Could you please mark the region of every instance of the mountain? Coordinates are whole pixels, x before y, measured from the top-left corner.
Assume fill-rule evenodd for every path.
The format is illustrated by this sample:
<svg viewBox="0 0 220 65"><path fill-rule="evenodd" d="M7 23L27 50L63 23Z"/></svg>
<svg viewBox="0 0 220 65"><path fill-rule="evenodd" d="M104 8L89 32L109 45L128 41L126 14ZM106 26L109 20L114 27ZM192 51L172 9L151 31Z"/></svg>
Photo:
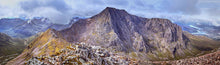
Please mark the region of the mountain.
<svg viewBox="0 0 220 65"><path fill-rule="evenodd" d="M200 31L198 28L192 27L194 25L187 23L180 22L176 22L174 23L180 26L181 26L182 30L185 31L186 31L190 33L198 33L198 31ZM190 27L190 25L191 25L191 26Z"/></svg>
<svg viewBox="0 0 220 65"><path fill-rule="evenodd" d="M128 14L125 10L121 10L113 8L108 7L100 13L88 19L84 19L80 20L72 25L70 28L59 31L68 42L84 42L89 44L100 45L106 47L115 49L117 51L134 52L141 52L157 54L160 52L163 53L169 52L170 53L166 55L170 55L172 57L177 54L178 55L184 55L183 49L184 50L191 46L190 45L189 39L182 31L181 27L173 23L167 19L151 18L153 19L144 18L133 15Z"/></svg>
<svg viewBox="0 0 220 65"><path fill-rule="evenodd" d="M108 7L100 13L90 18L85 19L81 19L73 23L71 27L61 30L57 31L53 29L50 29L45 32L36 39L30 43L28 47L23 51L23 53L16 58L7 63L10 64L24 64L26 60L30 60L31 58L44 56L48 57L52 56L56 56L59 51L60 50L67 47L70 44L78 43L79 42L83 42L87 45L91 45L100 46L106 49L111 52L121 54L126 57L130 57L134 59L141 60L172 60L184 58L191 57L202 54L215 49L220 46L219 42L208 38L199 36L195 36L187 32L182 31L181 27L167 19L153 18L150 19L136 16L128 13L124 10ZM70 51L66 53L71 53ZM75 55L77 54L72 54Z"/></svg>
<svg viewBox="0 0 220 65"><path fill-rule="evenodd" d="M0 46L1 50L0 53L1 51L0 55L6 55L15 53L17 51L12 51L14 50L18 50L19 51L20 50L21 52L22 47L20 47L21 48L19 50L19 47L19 46L23 46L24 46L24 40L20 39L11 38L11 37L3 33L0 33L0 44L1 48ZM18 49L17 47L14 46L18 46Z"/></svg>
<svg viewBox="0 0 220 65"><path fill-rule="evenodd" d="M178 22L173 22L175 23L182 27L183 30L186 31L187 31L195 35L200 35L208 37L216 40L220 40L220 29L219 31L220 26L214 26L213 24L207 23L201 20L198 20L200 21L195 23L187 22L182 22L184 21Z"/></svg>
<svg viewBox="0 0 220 65"><path fill-rule="evenodd" d="M4 18L0 19L0 32L3 32L8 30L16 26L24 24L26 22L24 20L17 18L10 19L8 18Z"/></svg>
<svg viewBox="0 0 220 65"><path fill-rule="evenodd" d="M212 38L216 40L220 40L220 26L208 25L205 23L201 24L194 25L199 28L200 28L204 31L206 32L204 33L208 34L205 36Z"/></svg>
<svg viewBox="0 0 220 65"><path fill-rule="evenodd" d="M58 30L64 29L70 27L73 23L75 21L73 21L68 24L56 24L49 21L49 19L41 17L36 17L32 19L23 20L25 19L15 18L11 19L7 18L0 19L0 32L5 33L10 36L12 37L19 38L27 38L40 32L43 32L50 28ZM74 18L77 20L80 18Z"/></svg>
<svg viewBox="0 0 220 65"><path fill-rule="evenodd" d="M4 64L8 61L14 58L20 53L22 52L25 47L24 42L24 40L22 39L18 39L12 38L7 35L3 33L0 33L0 64Z"/></svg>
<svg viewBox="0 0 220 65"><path fill-rule="evenodd" d="M7 63L10 65L19 64L17 65L24 64L25 62L25 60L27 60L31 58L33 56L38 57L36 56L45 55L50 55L50 56L55 54L57 52L63 48L64 48L69 45L69 43L62 39L57 36L54 29L48 29L48 30L40 35L28 45L24 51L17 57L9 62Z"/></svg>
<svg viewBox="0 0 220 65"><path fill-rule="evenodd" d="M34 18L36 19L32 19L27 21L23 24L22 25L18 25L7 31L4 32L13 37L15 37L26 38L31 36L39 32L42 32L47 30L49 26L53 25L49 22L48 23L48 19L46 18Z"/></svg>

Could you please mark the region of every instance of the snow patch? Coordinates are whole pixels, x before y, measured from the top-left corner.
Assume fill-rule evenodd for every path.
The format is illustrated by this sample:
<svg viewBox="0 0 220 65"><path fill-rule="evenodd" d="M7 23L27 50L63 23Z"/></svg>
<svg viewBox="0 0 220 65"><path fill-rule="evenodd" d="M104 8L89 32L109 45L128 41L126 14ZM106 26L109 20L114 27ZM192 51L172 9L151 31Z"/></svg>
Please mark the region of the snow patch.
<svg viewBox="0 0 220 65"><path fill-rule="evenodd" d="M28 24L31 23L31 19L27 21Z"/></svg>
<svg viewBox="0 0 220 65"><path fill-rule="evenodd" d="M203 35L208 35L206 32L202 31L202 29L198 27L192 25L188 25L193 28L194 28L199 30L196 30L197 32L191 34Z"/></svg>

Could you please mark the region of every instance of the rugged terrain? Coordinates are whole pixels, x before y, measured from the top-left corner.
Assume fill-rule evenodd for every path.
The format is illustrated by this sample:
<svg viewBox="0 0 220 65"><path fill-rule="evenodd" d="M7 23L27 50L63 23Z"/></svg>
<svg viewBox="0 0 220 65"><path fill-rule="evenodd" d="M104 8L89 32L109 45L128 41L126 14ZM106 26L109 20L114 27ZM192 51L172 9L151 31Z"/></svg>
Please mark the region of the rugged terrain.
<svg viewBox="0 0 220 65"><path fill-rule="evenodd" d="M171 61L145 61L141 63L143 64L149 64L164 65L219 65L220 63L220 53L219 49L215 52L209 53L201 56L190 58L183 59Z"/></svg>
<svg viewBox="0 0 220 65"><path fill-rule="evenodd" d="M84 43L80 42L82 43L77 43L71 44L65 48L60 50L59 52L56 52L56 54L52 56L45 56L45 55L37 57L33 57L24 64L26 64L30 65L31 64L38 64L36 65L42 64L46 64L51 65L49 64L57 65L61 65L65 64L72 65L70 64L77 65L95 65L123 65L134 64L138 64L138 61L134 59L129 58L124 56L121 56L117 54L111 52L106 49L101 47L102 46L96 46L88 45Z"/></svg>
<svg viewBox="0 0 220 65"><path fill-rule="evenodd" d="M216 49L220 46L220 42L201 36L195 36L187 32L182 31L181 27L176 24L173 24L169 19L151 18L151 19L139 17L128 13L124 10L115 9L115 8L108 7L100 13L90 18L86 19L81 19L72 24L72 26L66 29L57 31L53 29L50 29L43 33L29 44L27 48L16 58L7 63L8 65L12 65L16 64L20 65L26 63L33 63L32 61L48 63L51 58L46 58L46 60L37 60L35 59L42 59L42 55L44 57L49 57L56 56L60 57L59 53L61 49L65 49L71 44L79 42L85 42L86 45L91 45L100 46L111 52L117 53L118 54L122 54L126 57L130 57L137 60L141 60L146 61L150 60L154 61L163 60L173 60L191 57L202 55L208 53L212 50ZM82 61L78 62L78 60L70 60L78 63L82 63ZM79 53L73 53L73 55L77 55ZM71 52L67 52L66 54L71 54ZM75 59L80 59L80 57L76 57ZM85 60L92 59L93 58L88 58ZM91 52L92 54L97 52ZM59 59L55 61L60 61ZM95 61L94 59L91 61ZM98 63L101 61L97 61Z"/></svg>

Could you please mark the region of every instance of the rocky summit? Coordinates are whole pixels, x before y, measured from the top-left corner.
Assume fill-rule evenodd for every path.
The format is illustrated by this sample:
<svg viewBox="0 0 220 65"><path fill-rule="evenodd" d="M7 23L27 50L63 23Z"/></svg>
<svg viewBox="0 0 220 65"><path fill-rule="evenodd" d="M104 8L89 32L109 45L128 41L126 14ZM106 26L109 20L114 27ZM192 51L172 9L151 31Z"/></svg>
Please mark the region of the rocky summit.
<svg viewBox="0 0 220 65"><path fill-rule="evenodd" d="M82 42L80 43L74 43L72 46L72 44L63 49L62 49L54 55L50 56L45 56L33 57L26 62L25 64L30 65L40 65L44 64L49 65L53 64L54 65L71 65L71 64L76 65L124 65L133 64L137 64L137 61L133 59L128 58L118 55L114 53L112 53L107 50L106 49L99 46L94 46L88 45Z"/></svg>
<svg viewBox="0 0 220 65"><path fill-rule="evenodd" d="M124 10L114 8L108 7L96 15L86 19L80 19L73 23L71 27L61 30L57 31L53 29L48 30L42 34L37 38L31 42L27 48L23 52L23 53L16 58L7 63L10 65L19 64L19 65L26 64L35 64L35 62L41 64L57 64L55 63L62 64L68 63L75 64L80 64L84 63L93 64L94 62L98 64L114 64L114 62L121 64L126 64L131 62L131 61L121 58L114 58L120 61L109 60L109 58L115 59L113 58L118 56L113 54L107 54L107 57L103 57L98 54L100 54L105 56L105 52L100 53L93 49L88 48L80 49L80 51L72 50L68 49L69 45L74 43L83 42L87 45L95 46L99 46L110 52L117 53L120 57L120 55L124 55L124 57L131 58L140 61L172 60L179 59L190 57L193 57L197 55L201 55L220 46L219 42L209 39L209 38L191 35L190 33L182 31L181 27L167 19L153 18L145 18L136 16L130 14ZM78 48L77 46L73 48Z"/></svg>

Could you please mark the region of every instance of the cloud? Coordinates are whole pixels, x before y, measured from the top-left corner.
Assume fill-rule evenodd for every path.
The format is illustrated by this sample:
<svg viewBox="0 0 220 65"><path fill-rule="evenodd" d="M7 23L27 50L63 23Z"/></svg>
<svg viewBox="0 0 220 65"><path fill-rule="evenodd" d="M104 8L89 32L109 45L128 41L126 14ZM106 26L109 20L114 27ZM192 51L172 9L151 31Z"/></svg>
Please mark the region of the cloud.
<svg viewBox="0 0 220 65"><path fill-rule="evenodd" d="M220 8L210 8L207 10L209 15L212 16L218 16L219 18L220 14Z"/></svg>
<svg viewBox="0 0 220 65"><path fill-rule="evenodd" d="M67 11L71 8L67 5L66 4L63 0L32 0L30 1L26 1L19 3L21 4L21 8L23 8L23 9L28 11L32 11L36 8L41 7L50 7L54 8L59 11L62 12L63 12Z"/></svg>
<svg viewBox="0 0 220 65"><path fill-rule="evenodd" d="M21 8L27 12L28 13L30 14L26 14L30 17L30 16L32 17L37 16L42 17L46 17L50 19L50 21L54 22L55 23L65 24L68 23L68 22L72 16L70 16L68 11L72 8L70 7L67 5L66 5L65 1L61 0L32 0L30 1L24 1L20 2L20 4Z"/></svg>
<svg viewBox="0 0 220 65"><path fill-rule="evenodd" d="M158 6L160 10L167 11L168 12L175 13L190 14L191 15L196 14L200 14L200 11L197 5L198 4L198 0L162 0L161 4L159 5L161 6Z"/></svg>
<svg viewBox="0 0 220 65"><path fill-rule="evenodd" d="M220 11L220 2L217 0L171 0L121 0L14 0L12 1L0 0L0 17L17 17L25 15L25 16L30 17L40 16L50 18L51 22L64 24L68 22L72 17L77 16L84 16L82 17L88 16L92 16L101 12L104 8L109 7L113 7L121 9L124 9L130 13L136 15L144 17L149 17L170 18L175 19L179 20L174 16L181 17L183 18L181 19L194 19L194 18L198 19L205 18L203 19L208 19L212 16L217 23L220 23L218 19L218 17L220 17L218 12Z"/></svg>

